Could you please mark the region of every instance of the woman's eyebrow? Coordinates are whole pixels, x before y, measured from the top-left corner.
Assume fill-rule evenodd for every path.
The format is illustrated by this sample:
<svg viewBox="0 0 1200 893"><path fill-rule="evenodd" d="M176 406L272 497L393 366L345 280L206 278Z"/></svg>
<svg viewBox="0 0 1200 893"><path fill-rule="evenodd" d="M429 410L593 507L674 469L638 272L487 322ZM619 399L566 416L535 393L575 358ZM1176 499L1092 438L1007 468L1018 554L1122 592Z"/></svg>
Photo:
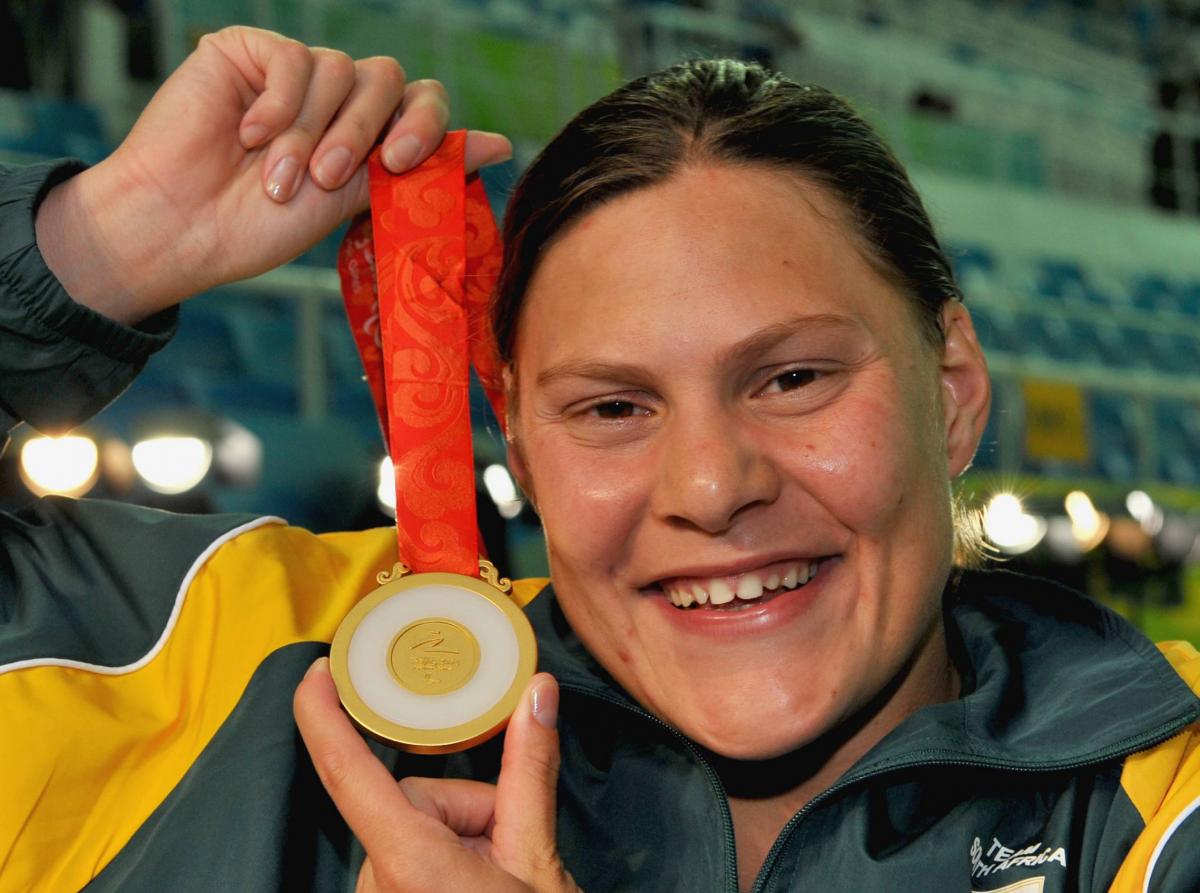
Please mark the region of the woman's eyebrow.
<svg viewBox="0 0 1200 893"><path fill-rule="evenodd" d="M554 365L543 371L537 377L537 384L542 387L565 378L581 378L600 381L643 381L650 377L646 369L638 364L583 360L569 360Z"/></svg>
<svg viewBox="0 0 1200 893"><path fill-rule="evenodd" d="M721 350L717 355L717 365L731 365L751 360L790 338L811 333L817 335L860 334L866 331L860 322L851 317L835 314L813 314L799 316L765 327L742 340ZM537 384L542 387L565 378L580 378L601 381L645 382L653 378L653 372L640 364L594 360L566 360L542 371L537 377Z"/></svg>
<svg viewBox="0 0 1200 893"><path fill-rule="evenodd" d="M866 334L866 328L860 321L852 317L834 313L802 315L765 327L718 353L718 363L722 365L734 365L750 361L781 343L796 336L841 336Z"/></svg>

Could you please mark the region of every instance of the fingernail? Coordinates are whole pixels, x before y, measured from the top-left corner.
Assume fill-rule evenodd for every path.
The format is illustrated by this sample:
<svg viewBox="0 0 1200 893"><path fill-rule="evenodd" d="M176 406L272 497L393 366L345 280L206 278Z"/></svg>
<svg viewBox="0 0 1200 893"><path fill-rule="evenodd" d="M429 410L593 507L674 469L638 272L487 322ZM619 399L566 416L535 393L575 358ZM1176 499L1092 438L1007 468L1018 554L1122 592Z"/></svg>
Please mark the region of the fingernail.
<svg viewBox="0 0 1200 893"><path fill-rule="evenodd" d="M328 657L320 657L312 663L306 672L304 678L306 678L322 667L323 664L328 665Z"/></svg>
<svg viewBox="0 0 1200 893"><path fill-rule="evenodd" d="M334 188L340 185L348 169L352 159L352 154L348 148L339 146L328 151L317 164L315 174L320 185L327 188Z"/></svg>
<svg viewBox="0 0 1200 893"><path fill-rule="evenodd" d="M270 197L279 202L284 202L291 198L296 189L298 177L300 171L298 161L292 156L288 155L282 158L275 164L268 177L267 190Z"/></svg>
<svg viewBox="0 0 1200 893"><path fill-rule="evenodd" d="M241 140L245 148L252 148L257 145L266 137L268 130L264 124L248 124L241 132Z"/></svg>
<svg viewBox="0 0 1200 893"><path fill-rule="evenodd" d="M552 681L542 681L531 693L531 710L533 717L538 723L547 728L552 729L556 727L558 708L558 686Z"/></svg>
<svg viewBox="0 0 1200 893"><path fill-rule="evenodd" d="M421 145L418 139L411 134L398 138L384 149L386 166L394 172L404 171L411 167L421 151Z"/></svg>

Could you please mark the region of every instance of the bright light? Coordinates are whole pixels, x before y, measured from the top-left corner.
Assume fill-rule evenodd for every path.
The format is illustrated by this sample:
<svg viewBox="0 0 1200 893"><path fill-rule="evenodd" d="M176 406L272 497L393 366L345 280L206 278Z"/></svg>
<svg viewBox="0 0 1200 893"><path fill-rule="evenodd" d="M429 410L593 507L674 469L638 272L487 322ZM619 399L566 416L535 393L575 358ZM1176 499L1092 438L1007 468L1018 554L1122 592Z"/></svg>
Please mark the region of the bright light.
<svg viewBox="0 0 1200 893"><path fill-rule="evenodd" d="M214 456L215 464L223 479L237 486L249 488L256 485L261 474L262 465L263 445L260 438L240 424L226 419L220 423L220 434L215 447Z"/></svg>
<svg viewBox="0 0 1200 893"><path fill-rule="evenodd" d="M1164 516L1161 508L1156 505L1148 494L1143 491L1136 490L1129 493L1126 498L1126 506L1129 513L1134 519L1138 521L1143 531L1152 536L1162 531L1164 522Z"/></svg>
<svg viewBox="0 0 1200 893"><path fill-rule="evenodd" d="M58 437L36 437L26 441L21 452L20 465L23 481L37 495L57 494L78 497L90 490L97 478L99 454L95 442L87 437L78 435Z"/></svg>
<svg viewBox="0 0 1200 893"><path fill-rule="evenodd" d="M515 518L520 513L523 504L517 487L508 469L498 464L492 464L483 471L483 482L499 513L505 519Z"/></svg>
<svg viewBox="0 0 1200 893"><path fill-rule="evenodd" d="M1026 513L1019 499L1014 495L1000 492L991 499L984 513L983 525L986 536L1000 550L1009 554L1021 554L1036 546L1046 533L1046 522L1042 518Z"/></svg>
<svg viewBox="0 0 1200 893"><path fill-rule="evenodd" d="M386 456L380 460L377 471L377 488L376 495L379 503L384 512L394 517L396 512L396 485L393 464L391 458Z"/></svg>
<svg viewBox="0 0 1200 893"><path fill-rule="evenodd" d="M1085 552L1097 546L1104 539L1109 527L1109 517L1098 511L1086 493L1076 490L1067 494L1064 501L1065 507L1070 520L1073 534L1081 549Z"/></svg>
<svg viewBox="0 0 1200 893"><path fill-rule="evenodd" d="M159 493L174 495L182 493L196 486L206 475L212 463L213 453L211 445L206 441L199 438L187 436L162 436L140 441L133 446L131 453L133 465L139 475L149 488Z"/></svg>

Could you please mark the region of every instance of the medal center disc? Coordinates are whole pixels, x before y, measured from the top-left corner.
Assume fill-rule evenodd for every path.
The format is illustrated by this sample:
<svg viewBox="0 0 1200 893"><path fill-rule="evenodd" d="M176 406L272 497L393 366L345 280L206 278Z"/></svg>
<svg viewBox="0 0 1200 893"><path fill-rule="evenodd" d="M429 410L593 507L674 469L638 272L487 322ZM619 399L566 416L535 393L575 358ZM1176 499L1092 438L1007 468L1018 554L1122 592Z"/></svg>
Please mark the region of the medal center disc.
<svg viewBox="0 0 1200 893"><path fill-rule="evenodd" d="M474 675L480 663L480 647L473 634L461 624L444 618L424 618L408 625L394 638L388 650L387 661L392 676L403 687L417 694L438 695L449 693L463 687Z"/></svg>

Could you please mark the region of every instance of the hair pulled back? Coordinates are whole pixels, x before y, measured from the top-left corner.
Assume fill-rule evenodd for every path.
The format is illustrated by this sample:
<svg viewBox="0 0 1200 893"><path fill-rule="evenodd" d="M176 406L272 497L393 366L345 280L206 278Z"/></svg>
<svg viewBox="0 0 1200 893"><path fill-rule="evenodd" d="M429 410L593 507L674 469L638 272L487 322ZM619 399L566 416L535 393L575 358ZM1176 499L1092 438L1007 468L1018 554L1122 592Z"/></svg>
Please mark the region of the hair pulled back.
<svg viewBox="0 0 1200 893"><path fill-rule="evenodd" d="M686 61L630 82L583 110L545 147L517 183L504 219L504 262L493 305L492 322L502 358L511 362L522 300L543 249L585 212L625 193L663 181L690 163L760 164L798 175L827 188L845 204L870 256L913 301L927 337L941 344L940 310L945 301L962 297L926 212L902 165L875 131L842 100L824 88L798 84L757 64L728 59Z"/></svg>

